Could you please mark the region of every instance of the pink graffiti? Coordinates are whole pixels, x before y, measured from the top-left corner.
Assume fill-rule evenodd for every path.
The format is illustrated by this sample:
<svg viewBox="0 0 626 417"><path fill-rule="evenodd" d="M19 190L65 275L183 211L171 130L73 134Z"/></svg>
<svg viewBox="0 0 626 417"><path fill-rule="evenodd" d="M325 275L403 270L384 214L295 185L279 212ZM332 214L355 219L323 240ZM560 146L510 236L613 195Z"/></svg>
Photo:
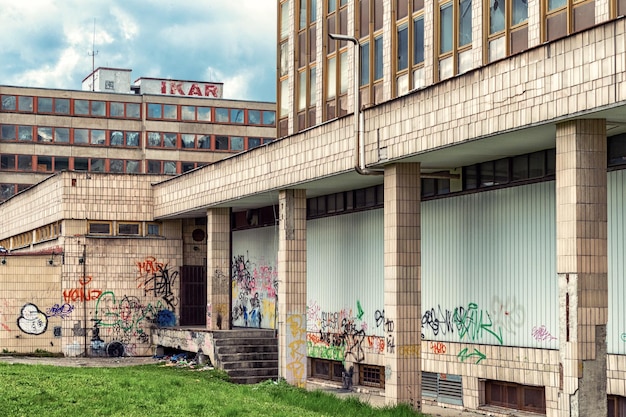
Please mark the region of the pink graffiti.
<svg viewBox="0 0 626 417"><path fill-rule="evenodd" d="M532 335L534 339L539 341L556 340L557 338L552 335L547 329L545 325L540 325L542 326L534 326L532 329Z"/></svg>

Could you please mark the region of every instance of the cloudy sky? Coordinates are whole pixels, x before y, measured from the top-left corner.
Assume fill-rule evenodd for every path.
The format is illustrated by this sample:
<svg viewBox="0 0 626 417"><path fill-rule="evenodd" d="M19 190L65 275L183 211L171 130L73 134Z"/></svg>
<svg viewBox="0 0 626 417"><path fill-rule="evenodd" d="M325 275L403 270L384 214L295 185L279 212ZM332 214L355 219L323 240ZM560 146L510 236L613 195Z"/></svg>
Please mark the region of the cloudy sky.
<svg viewBox="0 0 626 417"><path fill-rule="evenodd" d="M276 0L0 0L0 85L74 89L81 89L81 81L92 72L92 50L98 51L95 55L95 67L110 67L132 69L131 81L141 77L169 78L183 80L223 82L223 98L242 100L275 101L276 43ZM94 43L94 18L95 22L95 48Z"/></svg>

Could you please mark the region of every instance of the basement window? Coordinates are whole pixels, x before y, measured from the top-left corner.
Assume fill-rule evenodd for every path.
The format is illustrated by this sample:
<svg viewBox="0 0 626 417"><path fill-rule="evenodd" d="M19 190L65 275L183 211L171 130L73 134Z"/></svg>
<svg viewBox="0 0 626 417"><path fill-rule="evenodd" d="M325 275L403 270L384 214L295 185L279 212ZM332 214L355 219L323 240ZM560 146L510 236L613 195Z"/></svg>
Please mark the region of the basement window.
<svg viewBox="0 0 626 417"><path fill-rule="evenodd" d="M487 380L485 386L486 404L491 405L519 410L545 414L546 412L545 387L539 386L531 386L499 381Z"/></svg>
<svg viewBox="0 0 626 417"><path fill-rule="evenodd" d="M359 381L360 385L375 387L384 388L385 386L384 372L384 368L379 366L362 365L360 366Z"/></svg>

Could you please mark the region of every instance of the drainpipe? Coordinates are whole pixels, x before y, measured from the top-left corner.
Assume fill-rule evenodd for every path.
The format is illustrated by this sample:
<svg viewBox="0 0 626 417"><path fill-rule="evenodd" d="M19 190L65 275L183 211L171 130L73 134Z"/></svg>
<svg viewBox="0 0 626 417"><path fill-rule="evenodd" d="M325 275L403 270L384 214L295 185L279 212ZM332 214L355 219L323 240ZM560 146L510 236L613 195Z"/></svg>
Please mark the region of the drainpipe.
<svg viewBox="0 0 626 417"><path fill-rule="evenodd" d="M365 147L363 139L364 125L364 118L361 111L360 106L359 77L360 71L360 46L359 42L355 37L339 34L329 34L329 37L334 40L351 42L354 46L354 127L355 131L354 135L355 145L355 168L356 172L362 175L380 175L384 174L384 170L376 170L365 167Z"/></svg>

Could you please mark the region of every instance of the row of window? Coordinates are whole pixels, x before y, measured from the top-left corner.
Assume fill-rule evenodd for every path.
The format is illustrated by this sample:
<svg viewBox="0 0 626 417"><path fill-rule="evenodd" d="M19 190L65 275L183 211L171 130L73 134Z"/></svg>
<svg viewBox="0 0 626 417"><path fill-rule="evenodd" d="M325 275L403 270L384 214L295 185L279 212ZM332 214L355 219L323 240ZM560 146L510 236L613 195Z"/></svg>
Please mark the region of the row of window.
<svg viewBox="0 0 626 417"><path fill-rule="evenodd" d="M96 172L129 173L172 174L177 174L186 172L208 164L207 163L197 162L151 160L142 161L138 160L58 156L28 155L0 154L0 171L37 172L56 172L68 170Z"/></svg>
<svg viewBox="0 0 626 417"><path fill-rule="evenodd" d="M141 147L140 131L128 131L55 127L45 127L18 125L0 125L0 141L9 141L26 142L35 140L44 143L125 147ZM273 140L269 138L216 135L204 135L155 132L147 132L147 146L168 148L237 151L252 149Z"/></svg>
<svg viewBox="0 0 626 417"><path fill-rule="evenodd" d="M307 218L312 218L340 213L345 213L372 208L383 207L384 201L383 184L361 189L326 195L307 199Z"/></svg>
<svg viewBox="0 0 626 417"><path fill-rule="evenodd" d="M150 222L133 222L111 221L88 221L88 235L115 236L161 236L161 227L160 223Z"/></svg>
<svg viewBox="0 0 626 417"><path fill-rule="evenodd" d="M489 63L528 49L528 26L529 12L527 0L486 0L480 3L483 8L483 22L476 22L471 15L477 0L436 0L431 19L425 17L424 0L396 0L392 1L393 19L390 42L383 42L383 0L357 0L354 8L355 36L358 40L361 60L359 78L361 105L378 104L383 100L383 70L388 63L394 76L392 96L400 96L425 85L427 77L424 71L425 41L425 26L431 27L435 57L434 81L442 80L467 71L475 67L472 47L476 24L481 24L485 31L484 63ZM317 19L317 0L282 0L279 9L279 91L278 98L279 112L278 137L288 135L289 98L290 62L295 61L296 72L294 105L297 118L294 129L301 131L316 124L316 111L318 88L316 78L318 71L316 59L318 48L325 48L322 120L329 120L346 114L349 71L348 53L352 46L349 42L332 40L327 34L348 34L348 0L324 0L324 27L320 28ZM542 17L541 38L545 41L551 41L588 28L595 24L595 0L542 0L537 3ZM610 0L611 18L626 14L626 0ZM294 55L289 53L290 17L294 19ZM384 62L383 44L391 45L390 63ZM317 45L317 35L321 29L324 33L322 45ZM290 1L294 1L296 13L289 15ZM433 20L431 25L425 25L425 20Z"/></svg>
<svg viewBox="0 0 626 417"><path fill-rule="evenodd" d="M141 120L141 103L136 103L90 100L12 95L2 94L0 98L0 110L4 112L12 112L65 115L116 118ZM204 106L183 105L156 103L147 103L147 119L188 121L259 125L260 126L275 126L275 111L271 110L239 109Z"/></svg>
<svg viewBox="0 0 626 417"><path fill-rule="evenodd" d="M37 243L56 238L62 234L62 223L59 221L38 228L27 232L24 232L15 236L0 241L0 246L10 250L25 247L35 243ZM0 184L1 188L4 184Z"/></svg>

